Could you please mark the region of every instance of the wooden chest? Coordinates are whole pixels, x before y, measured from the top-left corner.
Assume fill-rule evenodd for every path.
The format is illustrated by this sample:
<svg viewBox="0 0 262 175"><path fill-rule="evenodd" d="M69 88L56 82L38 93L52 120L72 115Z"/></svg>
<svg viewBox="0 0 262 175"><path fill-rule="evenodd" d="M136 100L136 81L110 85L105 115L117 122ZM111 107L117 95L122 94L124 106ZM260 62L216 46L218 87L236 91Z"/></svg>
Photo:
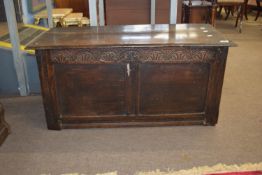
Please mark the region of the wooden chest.
<svg viewBox="0 0 262 175"><path fill-rule="evenodd" d="M58 130L66 128L105 127L134 126L156 126L179 125L216 125L218 118L219 106L227 55L230 42L209 25L141 25L71 28L56 28L44 34L28 47L36 50L42 88L42 92L48 128Z"/></svg>

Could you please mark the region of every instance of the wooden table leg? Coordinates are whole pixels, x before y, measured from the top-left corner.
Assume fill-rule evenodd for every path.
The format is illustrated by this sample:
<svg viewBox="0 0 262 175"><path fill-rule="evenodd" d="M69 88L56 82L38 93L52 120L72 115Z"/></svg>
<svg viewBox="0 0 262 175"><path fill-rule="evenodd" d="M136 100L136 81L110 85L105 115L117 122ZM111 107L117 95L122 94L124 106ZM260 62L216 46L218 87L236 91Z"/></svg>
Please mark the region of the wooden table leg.
<svg viewBox="0 0 262 175"><path fill-rule="evenodd" d="M216 25L216 18L217 6L216 5L212 5L211 14L211 24L214 28Z"/></svg>
<svg viewBox="0 0 262 175"><path fill-rule="evenodd" d="M244 13L246 21L247 20L248 20L247 14L248 4L248 0L245 0Z"/></svg>
<svg viewBox="0 0 262 175"><path fill-rule="evenodd" d="M245 4L241 4L239 7L240 9L238 13L236 23L235 22L235 27L239 26L238 25L238 20L240 24L239 27L239 31L241 34L242 30L242 24L244 13Z"/></svg>

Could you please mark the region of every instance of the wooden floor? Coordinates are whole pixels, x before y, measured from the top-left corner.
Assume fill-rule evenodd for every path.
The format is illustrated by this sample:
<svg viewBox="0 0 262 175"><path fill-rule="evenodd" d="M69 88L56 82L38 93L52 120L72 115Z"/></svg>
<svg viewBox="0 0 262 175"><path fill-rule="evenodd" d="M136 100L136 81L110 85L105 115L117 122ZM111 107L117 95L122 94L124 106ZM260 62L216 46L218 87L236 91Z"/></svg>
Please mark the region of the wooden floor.
<svg viewBox="0 0 262 175"><path fill-rule="evenodd" d="M8 33L8 28L7 24L8 23L0 22L0 36L2 36Z"/></svg>
<svg viewBox="0 0 262 175"><path fill-rule="evenodd" d="M2 36L8 33L8 26L6 22L0 22L0 36ZM18 27L22 26L22 23L20 23L19 22Z"/></svg>

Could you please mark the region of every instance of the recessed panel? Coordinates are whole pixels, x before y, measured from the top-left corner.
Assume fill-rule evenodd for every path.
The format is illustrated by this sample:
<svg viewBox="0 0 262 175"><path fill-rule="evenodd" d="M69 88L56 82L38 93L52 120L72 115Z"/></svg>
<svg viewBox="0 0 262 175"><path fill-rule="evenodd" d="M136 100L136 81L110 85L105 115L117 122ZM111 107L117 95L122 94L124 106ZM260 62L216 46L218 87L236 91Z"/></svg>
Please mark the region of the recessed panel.
<svg viewBox="0 0 262 175"><path fill-rule="evenodd" d="M142 64L140 67L140 103L139 112L142 114L167 114L190 113L196 113L203 112L204 110L206 94L207 94L207 86L209 74L209 64Z"/></svg>
<svg viewBox="0 0 262 175"><path fill-rule="evenodd" d="M59 104L59 109L62 115L77 116L83 116L110 115L122 115L126 114L126 80L124 67L120 64L116 65L104 65L56 65L56 80L57 92Z"/></svg>

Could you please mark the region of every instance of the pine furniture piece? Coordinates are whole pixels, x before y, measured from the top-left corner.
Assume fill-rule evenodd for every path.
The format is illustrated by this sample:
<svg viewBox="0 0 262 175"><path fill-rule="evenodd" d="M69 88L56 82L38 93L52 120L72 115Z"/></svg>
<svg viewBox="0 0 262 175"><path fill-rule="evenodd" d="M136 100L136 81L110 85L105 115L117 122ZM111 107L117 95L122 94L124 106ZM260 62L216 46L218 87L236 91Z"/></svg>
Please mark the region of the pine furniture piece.
<svg viewBox="0 0 262 175"><path fill-rule="evenodd" d="M61 22L62 18L70 14L71 12L72 14L73 9L71 8L55 8L53 9L52 10L52 14L54 26L58 26L56 25ZM35 18L34 24L38 25L41 19L46 20L48 19L48 15L47 10L44 10L34 15L34 20Z"/></svg>
<svg viewBox="0 0 262 175"><path fill-rule="evenodd" d="M188 23L207 23L212 25L215 26L216 12L216 5L211 2L203 0L191 0L187 1L184 1L183 4L183 22Z"/></svg>
<svg viewBox="0 0 262 175"><path fill-rule="evenodd" d="M181 24L177 25L132 25L76 28L54 28L44 34L28 46L32 49L36 49L36 55L39 68L42 89L42 93L48 129L58 130L66 128L78 128L101 127L144 126L196 125L215 125L218 119L219 107L224 74L228 50L231 43L211 26L204 24Z"/></svg>
<svg viewBox="0 0 262 175"><path fill-rule="evenodd" d="M89 26L90 24L90 19L86 17L82 17L79 27L85 26Z"/></svg>
<svg viewBox="0 0 262 175"><path fill-rule="evenodd" d="M90 23L89 19L87 17L83 17L83 13L70 13L70 14L66 16L64 18L63 17L61 21L62 21L61 23L63 27L67 27L73 25L75 25L81 27L84 25L89 25Z"/></svg>
<svg viewBox="0 0 262 175"><path fill-rule="evenodd" d="M0 146L1 146L7 137L10 131L9 125L5 122L4 117L4 109L2 104L0 102Z"/></svg>
<svg viewBox="0 0 262 175"><path fill-rule="evenodd" d="M82 16L83 18L83 13L71 13L69 14L63 18L62 18L61 22L62 20L62 26L67 27L70 25L75 25L79 26L81 24Z"/></svg>

